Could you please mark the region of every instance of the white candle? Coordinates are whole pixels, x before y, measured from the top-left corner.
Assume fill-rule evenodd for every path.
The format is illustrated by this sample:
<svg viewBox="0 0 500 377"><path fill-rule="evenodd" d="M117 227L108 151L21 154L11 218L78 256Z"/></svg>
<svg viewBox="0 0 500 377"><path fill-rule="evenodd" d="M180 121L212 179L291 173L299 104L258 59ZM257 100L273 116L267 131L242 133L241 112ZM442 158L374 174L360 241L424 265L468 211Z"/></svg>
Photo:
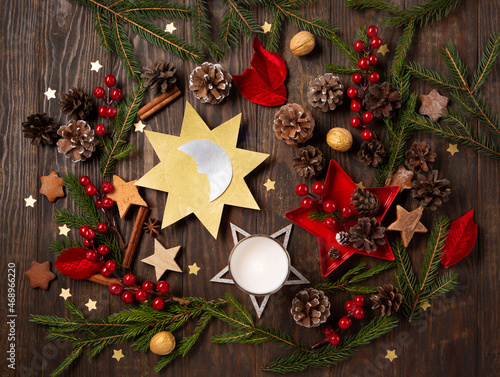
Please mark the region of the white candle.
<svg viewBox="0 0 500 377"><path fill-rule="evenodd" d="M248 293L256 295L264 295L272 293L280 289L286 281L288 277L290 269L290 261L288 253L278 241L266 236L251 236L239 242L233 249L229 258L229 269L235 284Z"/></svg>

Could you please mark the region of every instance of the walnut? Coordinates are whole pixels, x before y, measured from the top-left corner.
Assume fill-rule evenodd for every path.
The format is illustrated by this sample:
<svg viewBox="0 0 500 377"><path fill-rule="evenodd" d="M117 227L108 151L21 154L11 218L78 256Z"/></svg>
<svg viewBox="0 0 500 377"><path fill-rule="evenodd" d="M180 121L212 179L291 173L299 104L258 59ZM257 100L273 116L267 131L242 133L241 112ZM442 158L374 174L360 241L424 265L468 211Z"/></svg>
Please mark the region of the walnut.
<svg viewBox="0 0 500 377"><path fill-rule="evenodd" d="M165 331L161 331L152 337L150 344L150 349L152 353L159 355L166 355L172 352L175 347L176 343L175 339L171 332Z"/></svg>
<svg viewBox="0 0 500 377"><path fill-rule="evenodd" d="M330 130L327 134L326 140L328 145L333 149L340 152L345 152L350 149L353 143L352 135L347 129L339 127L335 127Z"/></svg>
<svg viewBox="0 0 500 377"><path fill-rule="evenodd" d="M301 31L292 38L290 42L290 49L293 54L297 56L303 56L308 54L314 49L315 45L315 39L314 35L307 31Z"/></svg>

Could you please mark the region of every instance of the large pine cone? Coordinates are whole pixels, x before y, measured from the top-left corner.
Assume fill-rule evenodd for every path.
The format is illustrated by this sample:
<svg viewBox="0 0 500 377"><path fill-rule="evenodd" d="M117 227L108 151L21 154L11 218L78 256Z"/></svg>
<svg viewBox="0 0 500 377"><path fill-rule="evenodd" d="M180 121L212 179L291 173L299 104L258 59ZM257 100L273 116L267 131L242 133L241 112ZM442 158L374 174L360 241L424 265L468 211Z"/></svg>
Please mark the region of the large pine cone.
<svg viewBox="0 0 500 377"><path fill-rule="evenodd" d="M351 201L350 203L358 213L362 216L372 216L377 213L380 207L380 202L377 196L368 190L360 188L356 188L351 196Z"/></svg>
<svg viewBox="0 0 500 377"><path fill-rule="evenodd" d="M402 294L399 293L397 288L396 288L391 284L385 284L382 286L377 288L378 292L377 294L372 294L371 299L374 304L371 309L375 310L380 309L381 311L381 316L390 316L398 311L403 298Z"/></svg>
<svg viewBox="0 0 500 377"><path fill-rule="evenodd" d="M86 119L90 118L93 114L95 109L92 97L88 95L80 88L73 87L68 93L61 94L62 100L59 104L62 111L67 115L75 119Z"/></svg>
<svg viewBox="0 0 500 377"><path fill-rule="evenodd" d="M350 234L350 239L353 244L353 246L359 250L364 250L368 253L377 250L377 245L383 245L386 243L385 236L385 227L382 227L380 223L374 218L363 217L358 219L358 224L350 228L349 232Z"/></svg>
<svg viewBox="0 0 500 377"><path fill-rule="evenodd" d="M394 113L394 109L397 109L401 107L401 96L393 86L387 82L380 84L370 84L364 96L365 105L367 110L371 111L376 118L379 119L383 117L391 118Z"/></svg>
<svg viewBox="0 0 500 377"><path fill-rule="evenodd" d="M309 145L305 147L298 150L297 156L293 158L293 168L298 172L299 176L304 177L312 177L318 174L322 170L325 159L323 158L321 150Z"/></svg>
<svg viewBox="0 0 500 377"><path fill-rule="evenodd" d="M31 143L34 145L38 145L41 143L45 145L52 145L57 138L57 133L58 125L53 121L55 120L47 115L48 114L43 113L41 114L33 114L28 116L27 121L23 122L22 125L25 138L32 138Z"/></svg>
<svg viewBox="0 0 500 377"><path fill-rule="evenodd" d="M189 86L197 98L203 103L218 104L229 94L232 84L232 76L219 64L214 64L207 62L194 69L190 76L190 81Z"/></svg>
<svg viewBox="0 0 500 377"><path fill-rule="evenodd" d="M295 145L299 143L303 143L312 137L315 124L315 121L310 112L299 104L291 103L282 106L275 114L273 128L277 138L289 145Z"/></svg>
<svg viewBox="0 0 500 377"><path fill-rule="evenodd" d="M448 188L450 182L446 179L438 179L438 170L432 170L427 176L427 177L421 174L418 175L417 179L412 182L413 187L412 196L419 201L419 205L434 211L445 202L449 201L449 196L451 192Z"/></svg>
<svg viewBox="0 0 500 377"><path fill-rule="evenodd" d="M165 61L156 64L151 61L148 62L148 67L144 67L141 77L146 79L145 86L148 86L153 92L160 93L164 93L168 91L176 82L176 77L173 75L176 73L176 69L172 63Z"/></svg>
<svg viewBox="0 0 500 377"><path fill-rule="evenodd" d="M331 73L326 73L326 74L317 76L316 78L310 81L307 95L309 104L320 109L324 112L335 109L338 106L342 104L343 100L344 87L339 77Z"/></svg>
<svg viewBox="0 0 500 377"><path fill-rule="evenodd" d="M59 153L63 153L68 158L75 162L83 161L90 157L95 150L97 145L97 140L95 139L94 130L83 120L72 120L66 125L61 126L57 132L62 138L57 143Z"/></svg>
<svg viewBox="0 0 500 377"><path fill-rule="evenodd" d="M385 148L383 143L376 139L373 139L369 141L364 141L361 145L360 149L358 152L358 156L364 164L368 166L377 167L382 161L386 154Z"/></svg>
<svg viewBox="0 0 500 377"><path fill-rule="evenodd" d="M312 288L308 288L298 292L294 299L292 301L291 313L296 323L305 327L316 327L326 322L330 314L330 304L328 298L323 291Z"/></svg>
<svg viewBox="0 0 500 377"><path fill-rule="evenodd" d="M408 169L412 170L418 174L422 170L426 172L432 169L432 163L435 161L437 154L432 151L430 145L424 142L420 143L414 142L411 148L404 153L406 158L405 163Z"/></svg>

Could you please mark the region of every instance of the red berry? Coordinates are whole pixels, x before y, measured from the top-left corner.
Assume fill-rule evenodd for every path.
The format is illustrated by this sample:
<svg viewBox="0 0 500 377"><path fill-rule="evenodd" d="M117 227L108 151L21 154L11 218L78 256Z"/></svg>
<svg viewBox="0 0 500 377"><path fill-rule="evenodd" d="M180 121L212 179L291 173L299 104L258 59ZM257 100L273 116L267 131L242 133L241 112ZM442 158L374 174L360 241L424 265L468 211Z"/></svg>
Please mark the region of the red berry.
<svg viewBox="0 0 500 377"><path fill-rule="evenodd" d="M100 106L98 110L98 115L101 117L106 117L107 115L107 106Z"/></svg>
<svg viewBox="0 0 500 377"><path fill-rule="evenodd" d="M355 128L359 128L362 124L362 122L360 118L358 117L352 117L350 121L351 126Z"/></svg>
<svg viewBox="0 0 500 377"><path fill-rule="evenodd" d="M353 47L356 52L363 52L366 46L364 41L360 40L354 42Z"/></svg>
<svg viewBox="0 0 500 377"><path fill-rule="evenodd" d="M313 200L311 198L307 197L305 198L303 198L301 202L301 207L305 209L311 209L314 204Z"/></svg>
<svg viewBox="0 0 500 377"><path fill-rule="evenodd" d="M95 88L93 94L94 92L94 96L98 98L103 98L105 95L105 91L103 87L99 87L99 86Z"/></svg>
<svg viewBox="0 0 500 377"><path fill-rule="evenodd" d="M351 300L347 301L346 301L344 305L344 309L348 312L352 311L355 307L355 305L353 301Z"/></svg>
<svg viewBox="0 0 500 377"><path fill-rule="evenodd" d="M114 203L115 202L111 199L107 197L102 199L102 204L103 208L107 209L111 209L113 207Z"/></svg>
<svg viewBox="0 0 500 377"><path fill-rule="evenodd" d="M341 340L340 336L338 334L334 333L335 334L330 335L328 339L329 343L334 346L339 344Z"/></svg>
<svg viewBox="0 0 500 377"><path fill-rule="evenodd" d="M109 271L114 272L116 270L117 266L116 262L112 260L108 260L105 265L105 266Z"/></svg>
<svg viewBox="0 0 500 377"><path fill-rule="evenodd" d="M96 200L95 204L98 209L101 209L102 207L102 200L98 199L99 200Z"/></svg>
<svg viewBox="0 0 500 377"><path fill-rule="evenodd" d="M356 100L352 100L351 103L350 107L351 111L356 112L356 113L361 111L361 102L360 102Z"/></svg>
<svg viewBox="0 0 500 377"><path fill-rule="evenodd" d="M328 336L332 335L335 331L335 330L331 324L326 324L322 329L323 334L328 337Z"/></svg>
<svg viewBox="0 0 500 377"><path fill-rule="evenodd" d="M308 195L309 191L309 189L307 185L302 183L303 184L298 184L295 189L296 195L303 197L304 196Z"/></svg>
<svg viewBox="0 0 500 377"><path fill-rule="evenodd" d="M134 285L136 282L136 276L131 273L127 273L123 278L123 283L130 286L130 285Z"/></svg>
<svg viewBox="0 0 500 377"><path fill-rule="evenodd" d="M110 96L112 100L120 101L122 98L122 91L119 89L114 89L110 92Z"/></svg>
<svg viewBox="0 0 500 377"><path fill-rule="evenodd" d="M97 194L97 188L92 184L90 184L86 186L85 191L88 196L93 196Z"/></svg>
<svg viewBox="0 0 500 377"><path fill-rule="evenodd" d="M109 193L113 192L114 188L113 184L110 182L103 182L101 186L101 190L105 193Z"/></svg>
<svg viewBox="0 0 500 377"><path fill-rule="evenodd" d="M316 194L318 195L322 195L325 189L325 187L324 183L320 182L315 182L312 187L312 191Z"/></svg>
<svg viewBox="0 0 500 377"><path fill-rule="evenodd" d="M373 37L370 42L371 47L375 48L379 48L382 44L382 40L378 37Z"/></svg>
<svg viewBox="0 0 500 377"><path fill-rule="evenodd" d="M379 31L377 27L378 26L372 25L366 29L366 33L369 38L377 36Z"/></svg>
<svg viewBox="0 0 500 377"><path fill-rule="evenodd" d="M328 200L323 203L323 211L330 214L335 212L337 208L336 202L332 200Z"/></svg>
<svg viewBox="0 0 500 377"><path fill-rule="evenodd" d="M100 273L102 276L106 277L110 277L112 274L111 270L110 272L105 266L101 268Z"/></svg>
<svg viewBox="0 0 500 377"><path fill-rule="evenodd" d="M147 300L149 295L147 291L143 289L138 289L135 294L136 299L140 302L143 302Z"/></svg>
<svg viewBox="0 0 500 377"><path fill-rule="evenodd" d="M84 225L79 228L79 232L80 236L85 237L87 233L88 229L91 229L88 226Z"/></svg>
<svg viewBox="0 0 500 377"><path fill-rule="evenodd" d="M79 179L79 183L80 185L85 187L91 183L91 181L89 177L87 176L81 176Z"/></svg>
<svg viewBox="0 0 500 377"><path fill-rule="evenodd" d="M98 253L93 250L88 250L86 254L86 259L90 261L95 261L97 260L99 256Z"/></svg>
<svg viewBox="0 0 500 377"><path fill-rule="evenodd" d="M361 134L363 140L368 141L373 139L373 135L372 131L371 131L367 129L362 132L362 136Z"/></svg>
<svg viewBox="0 0 500 377"><path fill-rule="evenodd" d="M352 214L352 211L349 206L344 206L341 210L340 212L341 216L345 219L349 218Z"/></svg>
<svg viewBox="0 0 500 377"><path fill-rule="evenodd" d="M120 284L116 283L112 283L114 284L110 284L108 287L109 292L113 295L118 295L122 294L123 290L123 288Z"/></svg>
<svg viewBox="0 0 500 377"><path fill-rule="evenodd" d="M115 86L116 84L116 79L114 75L108 74L107 76L106 74L104 81L106 86L111 87Z"/></svg>
<svg viewBox="0 0 500 377"><path fill-rule="evenodd" d="M359 93L357 89L353 87L349 87L347 91L347 96L352 99L357 98L357 97Z"/></svg>
<svg viewBox="0 0 500 377"><path fill-rule="evenodd" d="M93 229L89 228L86 233L84 237L89 240L93 240L95 237L95 231Z"/></svg>
<svg viewBox="0 0 500 377"><path fill-rule="evenodd" d="M126 291L122 293L121 298L123 302L127 304L131 304L133 303L135 299L135 295L130 291Z"/></svg>
<svg viewBox="0 0 500 377"><path fill-rule="evenodd" d="M341 329L346 329L350 327L352 323L352 321L349 317L345 316L339 320L338 324Z"/></svg>
<svg viewBox="0 0 500 377"><path fill-rule="evenodd" d="M148 291L152 291L154 288L154 284L150 281L144 281L142 285L142 289L144 289Z"/></svg>
<svg viewBox="0 0 500 377"><path fill-rule="evenodd" d="M154 299L152 303L152 307L157 310L163 310L163 309L165 306L165 300L159 297L158 297Z"/></svg>
<svg viewBox="0 0 500 377"><path fill-rule="evenodd" d="M97 232L101 233L102 234L107 232L108 231L108 227L107 224L103 223L99 223L96 228Z"/></svg>
<svg viewBox="0 0 500 377"><path fill-rule="evenodd" d="M358 60L358 67L362 70L368 70L370 66L369 58L363 57Z"/></svg>
<svg viewBox="0 0 500 377"><path fill-rule="evenodd" d="M353 311L352 314L355 319L361 319L363 318L365 314L364 310L360 307L356 307Z"/></svg>
<svg viewBox="0 0 500 377"><path fill-rule="evenodd" d="M170 289L169 283L165 281L159 281L157 284L156 288L159 293L168 293Z"/></svg>
<svg viewBox="0 0 500 377"><path fill-rule="evenodd" d="M353 301L355 305L356 306L360 307L364 306L366 301L365 300L364 296L360 295L358 295L354 297Z"/></svg>
<svg viewBox="0 0 500 377"><path fill-rule="evenodd" d="M110 253L110 249L107 245L103 244L99 246L97 250L99 254L104 256Z"/></svg>
<svg viewBox="0 0 500 377"><path fill-rule="evenodd" d="M369 56L369 62L371 66L373 66L377 64L378 64L378 58L377 56L372 54L372 55Z"/></svg>
<svg viewBox="0 0 500 377"><path fill-rule="evenodd" d="M353 83L358 84L359 84L363 81L363 77L360 73L356 73L352 75L352 79Z"/></svg>
<svg viewBox="0 0 500 377"><path fill-rule="evenodd" d="M107 133L107 129L105 125L103 124L97 124L95 127L95 133L99 136L103 136Z"/></svg>
<svg viewBox="0 0 500 377"><path fill-rule="evenodd" d="M380 75L378 72L373 72L369 74L368 78L371 83L378 83L376 82L380 81L381 76Z"/></svg>
<svg viewBox="0 0 500 377"><path fill-rule="evenodd" d="M83 241L83 245L88 248L92 247L92 245L93 241L89 241L89 240L85 238Z"/></svg>
<svg viewBox="0 0 500 377"><path fill-rule="evenodd" d="M323 219L323 225L328 229L334 229L336 227L336 223L335 219L331 217L327 217L324 221Z"/></svg>
<svg viewBox="0 0 500 377"><path fill-rule="evenodd" d="M110 106L108 107L107 108L106 117L111 118L115 118L117 115L117 109L115 107L111 106Z"/></svg>
<svg viewBox="0 0 500 377"><path fill-rule="evenodd" d="M363 121L366 123L370 123L374 120L374 116L372 112L368 111L363 114Z"/></svg>

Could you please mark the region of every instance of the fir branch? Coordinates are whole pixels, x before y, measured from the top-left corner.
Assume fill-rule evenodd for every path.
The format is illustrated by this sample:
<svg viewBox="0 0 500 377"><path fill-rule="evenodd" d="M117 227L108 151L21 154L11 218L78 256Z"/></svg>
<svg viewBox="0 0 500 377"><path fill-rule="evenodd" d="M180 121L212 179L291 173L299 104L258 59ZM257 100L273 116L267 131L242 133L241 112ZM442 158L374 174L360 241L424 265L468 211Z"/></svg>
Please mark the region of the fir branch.
<svg viewBox="0 0 500 377"><path fill-rule="evenodd" d="M50 377L54 377L59 375L60 374L66 369L82 354L84 346L76 346L78 347L74 347L72 351L66 358L50 375Z"/></svg>
<svg viewBox="0 0 500 377"><path fill-rule="evenodd" d="M125 30L123 26L115 14L114 21L112 26L113 34L113 38L115 41L115 50L122 61L130 77L138 80L140 78L141 72L137 58L134 52L134 49Z"/></svg>
<svg viewBox="0 0 500 377"><path fill-rule="evenodd" d="M247 331L230 331L222 334L218 334L211 337L211 341L212 343L221 344L239 342L247 338L253 334L253 331L249 330Z"/></svg>
<svg viewBox="0 0 500 377"><path fill-rule="evenodd" d="M280 12L279 9L274 9L272 13L273 13L273 17L266 47L269 51L278 52L281 35L284 18L284 14Z"/></svg>
<svg viewBox="0 0 500 377"><path fill-rule="evenodd" d="M500 33L495 33L491 35L487 45L483 53L478 66L473 76L473 79L471 85L471 93L474 93L483 85L494 66L500 55Z"/></svg>
<svg viewBox="0 0 500 377"><path fill-rule="evenodd" d="M207 11L206 0L195 0L194 8L192 12L193 16L193 23L192 25L195 45L199 46L202 42L208 50L211 56L217 61L221 60L225 54L220 47L215 43L211 41L210 34L210 21L207 15Z"/></svg>
<svg viewBox="0 0 500 377"><path fill-rule="evenodd" d="M461 0L433 0L426 3L419 4L409 9L404 11L404 14L394 15L383 19L388 25L399 26L404 26L412 21L420 27L426 26L430 22L436 22L445 17L461 3Z"/></svg>
<svg viewBox="0 0 500 377"><path fill-rule="evenodd" d="M348 0L345 2L345 6L352 9L363 9L367 8L370 9L383 10L395 15L402 16L406 14L405 10L391 4L386 1L380 0Z"/></svg>
<svg viewBox="0 0 500 377"><path fill-rule="evenodd" d="M65 239L55 238L51 243L49 247L56 257L57 257L64 251L69 248L77 247L81 246L80 245L77 241L66 238Z"/></svg>
<svg viewBox="0 0 500 377"><path fill-rule="evenodd" d="M110 27L109 22L108 13L103 12L102 9L95 9L93 17L94 21L94 25L96 29L98 36L101 40L101 44L106 51L112 53L116 50L113 41L113 33Z"/></svg>
<svg viewBox="0 0 500 377"><path fill-rule="evenodd" d="M194 332L191 336L183 338L181 342L179 342L179 353L183 358L194 345L211 320L212 316L205 312L200 318Z"/></svg>
<svg viewBox="0 0 500 377"><path fill-rule="evenodd" d="M408 318L410 315L410 308L413 307L416 299L417 281L409 256L401 241L399 240L393 245L392 249L394 254L397 267L397 273L394 275L393 280L396 287L403 296L403 305L400 306L402 311Z"/></svg>
<svg viewBox="0 0 500 377"><path fill-rule="evenodd" d="M327 69L328 69L335 73L340 74L344 74L351 75L355 73L360 73L361 71L358 67L350 66L346 66L331 64L327 64Z"/></svg>
<svg viewBox="0 0 500 377"><path fill-rule="evenodd" d="M422 65L418 63L414 62L405 62L405 67L411 75L417 78L430 83L435 86L449 91L458 90L463 90L463 87L443 77L436 72L428 69Z"/></svg>
<svg viewBox="0 0 500 377"><path fill-rule="evenodd" d="M354 50L351 45L347 44L338 34L334 33L332 33L329 37L330 40L344 56L345 57L357 66L358 58L357 54Z"/></svg>
<svg viewBox="0 0 500 377"><path fill-rule="evenodd" d="M332 213L328 213L320 211L311 211L308 215L309 219L317 221L324 221L326 218L331 217L342 222L347 222L351 221L357 217L358 216L354 214L349 217L345 219L337 212Z"/></svg>
<svg viewBox="0 0 500 377"><path fill-rule="evenodd" d="M161 2L152 0L141 0L140 2L132 0L125 0L116 2L117 6L109 6L118 13L123 15L126 14L144 17L150 19L188 19L192 13L192 9L187 5L179 3L164 1Z"/></svg>
<svg viewBox="0 0 500 377"><path fill-rule="evenodd" d="M410 47L413 36L416 28L413 20L410 20L403 31L403 33L397 45L395 50L395 54L391 66L391 74L394 76L398 76L403 68L405 59L408 51Z"/></svg>

